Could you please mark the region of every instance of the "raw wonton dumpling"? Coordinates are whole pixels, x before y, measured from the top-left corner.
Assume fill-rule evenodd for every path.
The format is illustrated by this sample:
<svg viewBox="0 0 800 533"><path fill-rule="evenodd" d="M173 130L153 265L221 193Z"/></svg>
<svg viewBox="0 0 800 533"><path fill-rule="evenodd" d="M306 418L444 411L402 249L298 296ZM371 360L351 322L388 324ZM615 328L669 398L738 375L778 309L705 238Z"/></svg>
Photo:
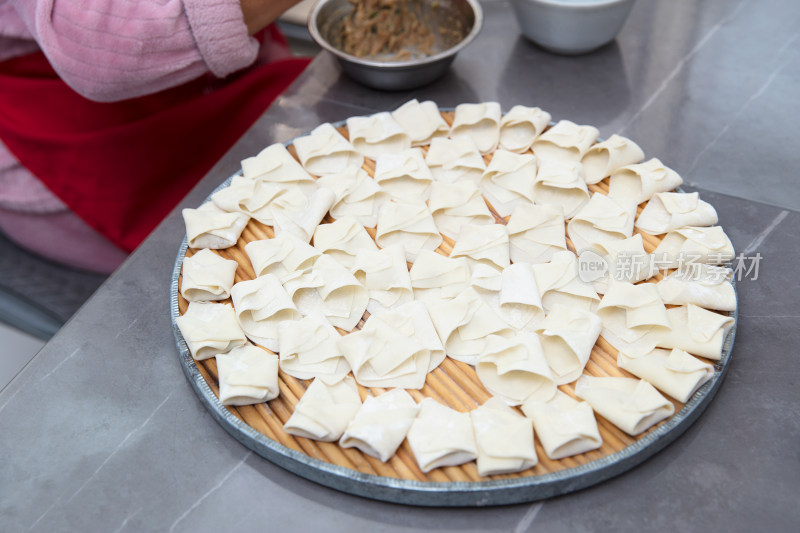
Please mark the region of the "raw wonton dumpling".
<svg viewBox="0 0 800 533"><path fill-rule="evenodd" d="M325 284L323 278L313 268L311 269L294 271L284 276L281 280L284 288L300 314L306 316L320 310L323 304L323 301L319 291Z"/></svg>
<svg viewBox="0 0 800 533"><path fill-rule="evenodd" d="M415 298L428 301L454 298L469 286L470 278L469 266L464 258L451 258L429 250L422 250L411 268L409 273Z"/></svg>
<svg viewBox="0 0 800 533"><path fill-rule="evenodd" d="M482 476L519 472L535 466L538 461L534 444L533 427L530 420L520 415L497 398L490 398L487 402L470 412L478 450L477 464L478 472Z"/></svg>
<svg viewBox="0 0 800 533"><path fill-rule="evenodd" d="M559 210L545 205L536 205L520 203L513 211L507 225L509 233L510 255L511 262L542 263L550 261L554 253L567 250L565 232L565 222L564 217Z"/></svg>
<svg viewBox="0 0 800 533"><path fill-rule="evenodd" d="M266 225L274 226L274 211L288 211L292 212L303 211L308 208L309 198L298 188L288 188L284 186L250 179L239 176L235 176L228 187L222 189L211 196L212 202L221 209L228 212L239 212L247 215Z"/></svg>
<svg viewBox="0 0 800 533"><path fill-rule="evenodd" d="M299 190L307 196L311 195L317 188L314 180L295 158L291 155L285 146L279 142L267 147L254 157L247 158L241 162L243 176L247 179L279 185L283 189Z"/></svg>
<svg viewBox="0 0 800 533"><path fill-rule="evenodd" d="M331 442L339 439L352 419L362 405L356 385L354 380L349 376L337 382L329 384L319 379L315 379L306 390L295 407L291 416L284 425L286 432L293 435L325 442Z"/></svg>
<svg viewBox="0 0 800 533"><path fill-rule="evenodd" d="M431 187L430 199L428 205L439 232L452 239L456 239L463 225L468 224L482 225L493 224L495 221L478 188L470 182L458 182L454 183L434 182Z"/></svg>
<svg viewBox="0 0 800 533"><path fill-rule="evenodd" d="M632 200L622 199L613 199L598 193L594 193L590 200L574 217L567 225L567 232L577 252L581 253L585 250L598 250L597 244L615 240L622 240L632 236L636 211L636 206Z"/></svg>
<svg viewBox="0 0 800 533"><path fill-rule="evenodd" d="M621 351L618 353L617 364L620 368L626 370L634 375L647 381L661 391L681 402L686 403L696 390L713 377L714 371L713 366L703 362L680 349L665 350L657 348L648 353L637 357L632 357Z"/></svg>
<svg viewBox="0 0 800 533"><path fill-rule="evenodd" d="M472 274L472 286L484 299L493 310L508 324L518 331L534 331L537 324L544 318L544 314L538 289L530 263L514 263L499 272L493 268L482 264L476 266Z"/></svg>
<svg viewBox="0 0 800 533"><path fill-rule="evenodd" d="M356 255L363 250L374 250L378 249L368 232L364 228L355 218L346 216L337 220L332 223L319 225L314 234L314 248L335 259L346 268L352 269Z"/></svg>
<svg viewBox="0 0 800 533"><path fill-rule="evenodd" d="M598 139L599 133L596 127L585 125L579 125L568 120L562 120L540 135L534 142L532 148L535 155L540 158L563 159L579 162L588 149Z"/></svg>
<svg viewBox="0 0 800 533"><path fill-rule="evenodd" d="M505 338L495 335L490 335L482 352L476 363L476 373L481 382L492 395L503 400L510 405L520 405L529 398L544 401L550 400L556 391L556 386L538 337L535 333L518 333L514 338Z"/></svg>
<svg viewBox="0 0 800 533"><path fill-rule="evenodd" d="M582 160L587 184L593 184L597 183L623 166L639 163L644 160L644 152L636 143L629 139L614 134L606 140L590 147L584 154Z"/></svg>
<svg viewBox="0 0 800 533"><path fill-rule="evenodd" d="M321 254L317 249L292 234L286 233L271 239L252 241L245 245L245 251L253 267L256 276L261 276L267 274L275 274L282 282L291 274L298 271L304 271L311 268Z"/></svg>
<svg viewBox="0 0 800 533"><path fill-rule="evenodd" d="M500 106L498 102L472 103L459 104L455 109L454 118L450 133L451 137L468 136L473 140L479 151L483 154L491 153L497 146L499 140L501 113Z"/></svg>
<svg viewBox="0 0 800 533"><path fill-rule="evenodd" d="M361 168L364 159L347 139L343 136L330 123L323 123L316 128L308 135L297 138L293 141L293 145L304 168L312 174L318 176L341 173L351 169Z"/></svg>
<svg viewBox="0 0 800 533"><path fill-rule="evenodd" d="M670 325L665 306L654 283L644 283L636 285L625 283L611 283L596 311L603 323L602 335L612 346L633 356L649 353L670 330Z"/></svg>
<svg viewBox="0 0 800 533"><path fill-rule="evenodd" d="M384 462L388 461L394 454L405 438L408 431L417 415L418 407L411 396L403 389L393 389L376 397L368 396L348 426L339 443L344 448L356 447L363 452Z"/></svg>
<svg viewBox="0 0 800 533"><path fill-rule="evenodd" d="M433 181L433 176L425 161L422 151L417 147L397 153L380 155L376 161L374 177L375 182L383 188L391 197L403 200L417 201L421 200L426 201L430 195L430 188Z"/></svg>
<svg viewBox="0 0 800 533"><path fill-rule="evenodd" d="M395 120L389 112L381 112L370 116L362 117L351 117L346 120L350 141L354 148L363 155L374 160L383 154L397 152L411 147L411 138Z"/></svg>
<svg viewBox="0 0 800 533"><path fill-rule="evenodd" d="M330 189L318 189L310 198L307 207L303 210L273 210L274 222L274 229L276 236L286 233L291 233L308 244L317 227L335 201L335 194Z"/></svg>
<svg viewBox="0 0 800 533"><path fill-rule="evenodd" d="M576 400L561 391L557 391L551 400L546 402L536 401L532 399L525 402L521 408L527 417L532 419L535 431L548 457L555 460L587 452L601 447L602 440L592 408L588 403Z"/></svg>
<svg viewBox="0 0 800 533"><path fill-rule="evenodd" d="M616 282L634 283L649 279L657 273L657 266L652 255L646 253L641 234L636 234L626 239L603 242L596 245L596 249L600 252L597 257L602 259L609 268L603 273L597 273L597 279L592 280L595 290L601 294L607 292L609 283ZM589 251L585 254L592 254L595 252ZM586 260L589 256L581 258Z"/></svg>
<svg viewBox="0 0 800 533"><path fill-rule="evenodd" d="M477 458L477 449L469 412L462 413L441 404L431 398L425 398L419 405L419 411L408 432L407 437L410 446L418 465L424 473L439 467L460 465L473 460Z"/></svg>
<svg viewBox="0 0 800 533"><path fill-rule="evenodd" d="M434 137L446 137L451 129L441 115L436 103L432 101L424 101L420 103L417 99L412 99L401 106L391 113L392 117L403 129L411 140L411 146L420 146L429 144Z"/></svg>
<svg viewBox="0 0 800 533"><path fill-rule="evenodd" d="M506 225L498 224L479 225L473 224L463 225L450 254L452 258L465 257L472 268L477 264L485 264L497 269L501 270L510 264L509 233Z"/></svg>
<svg viewBox="0 0 800 533"><path fill-rule="evenodd" d="M596 412L627 433L632 436L638 435L650 427L674 414L674 405L660 394L648 381L631 378L609 377L593 377L585 375L578 380L575 389L576 396L588 402Z"/></svg>
<svg viewBox="0 0 800 533"><path fill-rule="evenodd" d="M580 376L591 355L591 351L600 334L602 326L600 318L592 312L562 305L557 305L544 319L537 328L544 353L556 384L560 385L572 382Z"/></svg>
<svg viewBox="0 0 800 533"><path fill-rule="evenodd" d="M186 208L181 211L186 227L187 239L189 247L195 248L224 249L235 245L250 218L248 215L240 213L225 212L211 202L207 202L196 209Z"/></svg>
<svg viewBox="0 0 800 533"><path fill-rule="evenodd" d="M703 308L722 311L735 311L737 306L736 294L731 282L732 276L732 270L728 268L702 264L693 264L677 270L657 283L659 293L665 304L678 305L694 304Z"/></svg>
<svg viewBox="0 0 800 533"><path fill-rule="evenodd" d="M502 117L500 131L499 144L503 149L518 153L526 152L531 146L536 138L544 131L551 119L551 115L537 107L528 107L520 105L515 105Z"/></svg>
<svg viewBox="0 0 800 533"><path fill-rule="evenodd" d="M678 348L699 356L714 360L720 360L725 340L734 323L733 317L726 316L725 316L691 304L668 309L667 313L672 330L664 337L659 340L658 347L669 348Z"/></svg>
<svg viewBox="0 0 800 533"><path fill-rule="evenodd" d="M314 265L312 271L321 277L324 283L317 290L323 301L320 310L332 325L347 331L351 331L361 319L369 301L369 293L347 269L334 259L327 255L323 254Z"/></svg>
<svg viewBox="0 0 800 533"><path fill-rule="evenodd" d="M271 274L267 274L254 279L236 283L231 290L231 297L236 313L237 318L247 337L257 344L261 345L274 352L278 352L278 325L285 320L296 320L300 318L300 314L277 277Z"/></svg>
<svg viewBox="0 0 800 533"><path fill-rule="evenodd" d="M567 250L554 253L549 263L532 264L532 268L544 310L548 312L556 306L560 304L590 311L595 309L600 299L591 284L585 283L579 279L577 258L573 252Z"/></svg>
<svg viewBox="0 0 800 533"><path fill-rule="evenodd" d="M683 180L675 171L663 165L656 157L643 163L630 165L615 170L610 177L609 186L609 197L630 198L639 203L647 201L656 193L672 191L682 184Z"/></svg>
<svg viewBox="0 0 800 533"><path fill-rule="evenodd" d="M439 337L425 304L419 301L411 301L394 309L382 311L373 315L385 324L389 324L401 334L407 338L412 338L424 347L430 351L430 360L427 371L432 371L442 363L445 358L445 350L442 342ZM369 320L363 329L368 329L381 322L377 321L371 324Z"/></svg>
<svg viewBox="0 0 800 533"><path fill-rule="evenodd" d="M731 241L720 226L712 226L710 227L686 227L668 232L654 252L661 267L674 268L691 263L703 263L718 265L733 260L735 253Z"/></svg>
<svg viewBox="0 0 800 533"><path fill-rule="evenodd" d="M492 159L483 175L480 184L481 190L496 212L502 217L509 216L516 206L523 204L531 204L534 200L534 187L537 174L537 165L536 158L531 154L518 154L505 150L499 149L494 152Z"/></svg>
<svg viewBox="0 0 800 533"><path fill-rule="evenodd" d="M699 193L656 193L644 208L634 225L643 232L653 235L658 235L688 226L710 226L718 223L718 217L715 209L710 204L699 199Z"/></svg>
<svg viewBox="0 0 800 533"><path fill-rule="evenodd" d="M190 302L186 312L181 316L176 318L176 322L192 356L196 360L208 359L222 353L226 353L235 347L247 344L247 339L236 319L236 315L232 306L228 304L197 302Z"/></svg>
<svg viewBox="0 0 800 533"><path fill-rule="evenodd" d="M337 219L347 216L352 216L362 225L368 227L375 227L377 223L377 215L380 207L390 196L362 169L358 169L354 172L348 172L324 176L316 180L319 186L331 189L335 194L336 198L330 209L331 216Z"/></svg>
<svg viewBox="0 0 800 533"><path fill-rule="evenodd" d="M547 206L562 212L565 218L571 218L589 201L590 195L584 177L582 165L577 161L549 160L540 158L537 174L533 190L534 202L538 205Z"/></svg>
<svg viewBox="0 0 800 533"><path fill-rule="evenodd" d="M409 274L406 262L404 248L400 245L393 245L379 250L362 249L357 254L352 269L355 277L369 292L370 300L366 308L371 314L389 308L395 308L414 299Z"/></svg>
<svg viewBox="0 0 800 533"><path fill-rule="evenodd" d="M233 284L238 263L233 260L227 260L207 249L203 249L191 256L184 259L182 267L181 295L188 301L222 300L229 297L230 289Z"/></svg>
<svg viewBox="0 0 800 533"><path fill-rule="evenodd" d="M226 354L216 355L219 384L219 398L223 405L238 406L255 404L265 402L276 398L280 393L278 383L278 357L274 354L252 345L246 345L235 348Z"/></svg>
<svg viewBox="0 0 800 533"><path fill-rule="evenodd" d="M425 159L435 180L447 183L453 183L459 181L469 181L477 186L486 168L485 162L473 140L465 136L450 138L436 138L432 140Z"/></svg>
<svg viewBox="0 0 800 533"><path fill-rule="evenodd" d="M377 244L383 248L395 244L400 244L404 247L407 261L413 262L422 250L435 250L442 242L442 238L437 229L431 213L427 205L422 201L410 202L401 202L389 201L384 204L379 212L376 239Z"/></svg>
<svg viewBox="0 0 800 533"><path fill-rule="evenodd" d="M278 337L280 349L280 368L286 373L296 378L305 380L317 378L328 383L334 383L341 380L350 370L349 365L338 347L337 343L341 336L323 317L316 312L299 320L289 320L281 322L278 326Z"/></svg>

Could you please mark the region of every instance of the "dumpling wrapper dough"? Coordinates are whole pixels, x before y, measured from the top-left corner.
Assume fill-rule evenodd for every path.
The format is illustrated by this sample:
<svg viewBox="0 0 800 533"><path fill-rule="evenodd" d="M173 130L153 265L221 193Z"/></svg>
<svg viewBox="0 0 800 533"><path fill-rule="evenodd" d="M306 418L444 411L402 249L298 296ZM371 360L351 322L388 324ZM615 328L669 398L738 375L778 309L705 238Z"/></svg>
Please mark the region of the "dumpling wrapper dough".
<svg viewBox="0 0 800 533"><path fill-rule="evenodd" d="M422 201L410 202L403 202L389 201L384 204L379 212L376 236L376 241L379 246L384 248L394 244L400 244L404 247L407 261L413 262L422 250L435 250L442 242L442 237L437 229L432 215L427 205Z"/></svg>
<svg viewBox="0 0 800 533"><path fill-rule="evenodd" d="M438 231L451 239L456 239L463 225L468 224L482 225L493 224L495 221L478 188L470 182L460 182L452 183L434 182L431 187L430 198L428 204Z"/></svg>
<svg viewBox="0 0 800 533"><path fill-rule="evenodd" d="M559 390L549 401L543 402L530 399L523 404L522 411L527 417L532 419L535 431L549 459L556 460L597 449L602 446L602 441L592 407L586 402L576 400Z"/></svg>
<svg viewBox="0 0 800 533"><path fill-rule="evenodd" d="M644 283L636 285L625 283L611 283L596 311L602 320L603 326L602 336L615 348L635 356L646 354L657 346L661 338L668 334L671 328L666 309L655 285L651 283Z"/></svg>
<svg viewBox="0 0 800 533"><path fill-rule="evenodd" d="M223 405L232 406L250 405L265 402L276 398L280 392L278 382L278 357L274 354L252 345L245 345L235 348L228 353L216 356L219 381L219 398Z"/></svg>
<svg viewBox="0 0 800 533"><path fill-rule="evenodd" d="M186 208L181 211L186 227L187 240L189 247L194 248L225 249L235 245L250 218L247 214L223 211L211 202L207 202L196 209Z"/></svg>
<svg viewBox="0 0 800 533"><path fill-rule="evenodd" d="M462 413L441 404L431 398L425 398L419 405L419 411L408 432L407 437L410 446L418 465L424 473L440 467L461 465L477 458L477 446L473 431L471 418L468 412Z"/></svg>
<svg viewBox="0 0 800 533"><path fill-rule="evenodd" d="M528 107L520 105L515 105L502 117L501 122L499 144L503 149L517 153L521 153L529 150L535 140L549 124L552 117L549 113L537 107Z"/></svg>
<svg viewBox="0 0 800 533"><path fill-rule="evenodd" d="M636 436L674 413L674 405L660 394L648 381L631 378L611 377L593 377L585 375L576 382L575 395L588 402L596 412L627 433L632 436Z"/></svg>
<svg viewBox="0 0 800 533"><path fill-rule="evenodd" d="M499 272L493 268L482 264L476 266L472 274L471 284L474 289L503 320L517 331L533 332L538 324L544 317L544 312L533 272L530 264L522 263L514 263Z"/></svg>
<svg viewBox="0 0 800 533"><path fill-rule="evenodd" d="M718 217L716 211L712 205L699 199L699 194L695 192L691 193L666 193L656 193L646 205L635 223L635 227L642 231L651 235L658 235L687 226L712 226L718 222Z"/></svg>
<svg viewBox="0 0 800 533"><path fill-rule="evenodd" d="M518 414L498 398L491 398L481 406L471 411L471 415L478 451L477 466L480 476L486 476L524 471L538 463L534 442L533 426L530 420Z"/></svg>
<svg viewBox="0 0 800 533"><path fill-rule="evenodd" d="M379 250L360 250L355 259L352 270L357 280L369 291L370 299L366 309L372 314L391 308L395 308L413 300L413 293L408 269L406 264L404 248L400 245L393 245Z"/></svg>
<svg viewBox="0 0 800 533"><path fill-rule="evenodd" d="M232 306L228 304L197 302L190 302L186 312L181 316L176 318L176 322L192 356L196 360L208 359L222 353L226 353L235 347L247 344L247 339L244 332L237 321L235 312Z"/></svg>
<svg viewBox="0 0 800 533"><path fill-rule="evenodd" d="M487 102L483 103L466 103L456 106L450 134L452 137L467 136L473 140L480 153L486 154L495 150L499 141L501 114L500 104L496 102Z"/></svg>
<svg viewBox="0 0 800 533"><path fill-rule="evenodd" d="M396 153L380 155L376 161L374 177L375 182L379 185L392 197L400 200L413 201L427 201L430 195L430 189L433 182L433 176L425 161L424 155L418 147Z"/></svg>
<svg viewBox="0 0 800 533"><path fill-rule="evenodd" d="M660 295L665 304L676 305L693 304L708 309L723 311L735 311L737 306L736 294L731 281L732 277L732 269L699 263L691 265L684 265L683 269L677 270L657 283L657 287Z"/></svg>
<svg viewBox="0 0 800 533"><path fill-rule="evenodd" d="M299 320L293 321L289 320L282 322L278 325L278 337L280 349L280 368L286 373L296 378L305 380L317 378L317 381L323 380L327 383L334 383L340 380L350 371L350 367L337 344L341 336L321 315L315 313Z"/></svg>
<svg viewBox="0 0 800 533"><path fill-rule="evenodd" d="M349 376L337 382L329 384L319 379L315 379L306 390L295 407L291 416L284 425L286 432L293 435L325 442L332 442L339 439L362 405L356 385L354 380Z"/></svg>
<svg viewBox="0 0 800 533"><path fill-rule="evenodd" d="M573 252L566 250L554 253L550 261L546 263L533 264L532 268L544 311L548 312L558 305L565 305L589 311L596 309L600 299L591 284L585 283L579 278L577 257Z"/></svg>
<svg viewBox="0 0 800 533"><path fill-rule="evenodd" d="M473 269L476 264L486 264L498 270L502 269L510 265L509 234L507 226L500 224L488 224L484 225L470 224L463 225L450 254L451 258L464 257Z"/></svg>
<svg viewBox="0 0 800 533"><path fill-rule="evenodd" d="M476 373L481 382L492 395L513 406L519 405L529 399L547 401L556 393L556 386L538 337L535 333L519 333L513 338L509 339L494 335L489 336L483 351L476 362Z"/></svg>
<svg viewBox="0 0 800 533"><path fill-rule="evenodd" d="M276 236L286 233L291 233L308 244L317 227L325 216L335 200L335 194L330 189L319 189L310 197L306 210L277 210L273 212L275 221L274 230Z"/></svg>
<svg viewBox="0 0 800 533"><path fill-rule="evenodd" d="M285 320L296 320L300 318L300 314L276 276L270 274L253 279L236 283L231 290L231 297L236 313L237 319L248 338L254 342L274 352L278 353L278 336L277 332L278 324Z"/></svg>
<svg viewBox="0 0 800 533"><path fill-rule="evenodd" d="M672 330L664 337L659 340L658 346L664 348L678 348L699 356L714 360L720 360L722 355L723 347L728 334L734 323L733 317L726 316L690 304L688 305L668 309L667 313Z"/></svg>
<svg viewBox="0 0 800 533"><path fill-rule="evenodd" d="M401 106L391 113L392 117L402 128L410 138L412 146L421 146L429 144L434 137L446 137L451 129L442 116L436 103L432 101L426 101L420 102L416 99L412 99Z"/></svg>
<svg viewBox="0 0 800 533"><path fill-rule="evenodd" d="M401 334L407 338L412 338L425 348L430 351L430 360L427 371L432 371L442 363L446 356L444 346L438 334L425 304L420 301L411 301L391 310L382 311L373 315L385 324L389 324ZM364 329L369 329L380 322L376 321L371 324L368 320Z"/></svg>
<svg viewBox="0 0 800 533"><path fill-rule="evenodd" d="M434 138L431 142L425 160L435 180L446 183L453 183L459 181L469 181L477 186L486 168L485 162L473 140L469 137L461 136L453 138Z"/></svg>
<svg viewBox="0 0 800 533"><path fill-rule="evenodd" d="M265 148L255 156L246 159L241 162L243 176L247 179L279 185L284 189L300 190L305 196L310 196L317 188L314 179L290 153L282 143L275 143Z"/></svg>
<svg viewBox="0 0 800 533"><path fill-rule="evenodd" d="M309 199L300 188L254 180L238 176L234 176L229 186L215 193L211 197L212 202L223 211L243 213L270 227L275 224L274 215L275 211L301 212L308 209ZM309 195L318 189L314 183L314 188L310 190Z"/></svg>
<svg viewBox="0 0 800 533"><path fill-rule="evenodd" d="M346 122L351 143L356 150L364 156L374 160L383 154L396 153L411 147L411 140L400 124L396 122L389 112L380 112L370 116L362 117L349 117Z"/></svg>
<svg viewBox="0 0 800 533"><path fill-rule="evenodd" d="M354 170L361 167L364 161L363 157L346 138L342 135L329 123L323 123L316 128L308 135L297 138L293 141L293 145L303 166L309 173L318 176L341 173L350 169Z"/></svg>
<svg viewBox="0 0 800 533"><path fill-rule="evenodd" d="M250 260L257 277L267 274L275 274L282 282L293 272L309 270L320 256L321 252L302 240L291 234L286 233L271 239L252 241L245 245L245 252Z"/></svg>
<svg viewBox="0 0 800 533"><path fill-rule="evenodd" d="M656 193L672 191L682 184L683 180L675 171L665 166L656 157L643 163L624 166L614 171L609 179L609 196L617 198L631 198L639 204L649 200Z"/></svg>
<svg viewBox="0 0 800 533"><path fill-rule="evenodd" d="M637 164L644 160L644 152L636 143L627 138L614 134L606 140L592 146L584 153L582 160L587 184L596 184L606 177L610 176L616 170L627 165Z"/></svg>
<svg viewBox="0 0 800 533"><path fill-rule="evenodd" d="M534 142L532 146L533 153L540 158L561 159L579 162L583 156L599 136L599 130L593 126L577 124L568 120L562 120L540 135Z"/></svg>
<svg viewBox="0 0 800 533"><path fill-rule="evenodd" d="M565 220L560 210L544 205L536 205L520 203L513 211L507 225L509 233L510 258L513 263L521 262L528 263L544 263L550 261L556 252L567 250L565 231Z"/></svg>
<svg viewBox="0 0 800 533"><path fill-rule="evenodd" d="M389 195L362 169L358 169L354 172L348 172L323 176L316 181L319 186L331 189L335 194L336 198L329 210L332 217L339 219L345 216L352 216L362 225L368 227L375 227L377 223L377 215L381 205L389 199Z"/></svg>
<svg viewBox="0 0 800 533"><path fill-rule="evenodd" d="M483 175L480 184L481 190L496 212L502 217L510 216L515 207L521 204L531 204L534 200L534 187L537 174L537 160L532 154L518 154L505 150L499 149L494 152L492 159Z"/></svg>
<svg viewBox="0 0 800 533"><path fill-rule="evenodd" d="M539 164L533 190L534 204L551 207L556 210L560 210L565 218L572 218L589 201L590 195L585 180L582 166L579 162L562 160L550 160L539 158Z"/></svg>
<svg viewBox="0 0 800 533"><path fill-rule="evenodd" d="M647 354L636 357L631 357L622 352L618 353L617 364L620 368L626 370L636 376L645 380L664 393L683 403L687 402L692 395L705 383L713 377L714 371L713 366L703 362L683 350L677 349L667 350L657 348Z"/></svg>
<svg viewBox="0 0 800 533"><path fill-rule="evenodd" d="M598 277L591 282L598 293L603 294L607 291L610 283L614 282L635 283L649 279L657 273L658 269L653 256L645 251L641 234L637 233L627 239L610 241L597 244L596 249L601 253L597 256L602 259L608 267L607 271L602 274L598 273Z"/></svg>
<svg viewBox="0 0 800 533"><path fill-rule="evenodd" d="M334 259L327 255L323 254L314 265L312 271L321 277L324 283L317 290L323 301L320 310L332 325L347 331L352 331L365 313L369 299L369 292L347 269Z"/></svg>
<svg viewBox="0 0 800 533"><path fill-rule="evenodd" d="M196 301L223 300L229 297L238 264L235 260L227 260L206 248L184 259L182 267L181 294L188 302Z"/></svg>
<svg viewBox="0 0 800 533"><path fill-rule="evenodd" d="M668 232L654 252L661 268L675 268L691 263L703 263L715 265L720 265L732 260L735 254L731 241L720 226L713 226L709 227L686 227Z"/></svg>
<svg viewBox="0 0 800 533"><path fill-rule="evenodd" d="M394 454L405 438L418 412L418 406L410 395L404 389L394 389L376 397L368 396L348 426L339 443L344 448L356 447L363 452L384 462L388 461Z"/></svg>
<svg viewBox="0 0 800 533"><path fill-rule="evenodd" d="M424 250L419 253L409 272L415 299L433 301L444 299L453 299L469 286L470 278L469 266L464 258L451 258L429 250Z"/></svg>
<svg viewBox="0 0 800 533"><path fill-rule="evenodd" d="M580 376L590 357L593 348L600 334L602 327L601 319L595 314L589 311L562 305L558 305L551 311L539 325L537 330L539 334L544 354L557 386L572 382Z"/></svg>
<svg viewBox="0 0 800 533"><path fill-rule="evenodd" d="M349 270L353 267L357 254L363 250L377 250L378 248L373 240L361 224L353 217L346 216L328 224L320 224L316 229L314 235L314 248L333 258Z"/></svg>
<svg viewBox="0 0 800 533"><path fill-rule="evenodd" d="M594 193L588 202L573 218L567 225L567 232L577 252L580 253L586 250L599 250L596 244L616 240L621 240L632 237L636 212L636 206L631 199L613 199L599 193Z"/></svg>

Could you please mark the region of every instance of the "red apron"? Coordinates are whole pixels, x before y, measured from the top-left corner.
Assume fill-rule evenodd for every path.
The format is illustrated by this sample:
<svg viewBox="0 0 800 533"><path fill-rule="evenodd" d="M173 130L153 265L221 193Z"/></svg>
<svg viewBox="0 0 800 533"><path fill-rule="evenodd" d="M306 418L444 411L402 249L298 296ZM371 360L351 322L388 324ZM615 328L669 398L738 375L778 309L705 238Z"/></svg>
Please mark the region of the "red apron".
<svg viewBox="0 0 800 533"><path fill-rule="evenodd" d="M291 58L269 63L215 82L211 91L208 76L156 94L114 103L98 103L83 98L60 80L41 52L0 63L0 138L20 162L81 218L121 248L132 251L245 132L273 101L298 76L308 63L308 59Z"/></svg>

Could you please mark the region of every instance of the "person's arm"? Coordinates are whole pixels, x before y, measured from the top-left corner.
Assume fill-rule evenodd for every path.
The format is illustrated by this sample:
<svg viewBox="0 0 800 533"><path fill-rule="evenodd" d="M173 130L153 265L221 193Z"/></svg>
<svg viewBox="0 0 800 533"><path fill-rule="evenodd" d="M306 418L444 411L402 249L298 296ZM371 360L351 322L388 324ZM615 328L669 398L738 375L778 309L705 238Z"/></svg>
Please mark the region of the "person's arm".
<svg viewBox="0 0 800 533"><path fill-rule="evenodd" d="M302 0L240 0L245 23L251 36L271 23L275 21L288 9Z"/></svg>

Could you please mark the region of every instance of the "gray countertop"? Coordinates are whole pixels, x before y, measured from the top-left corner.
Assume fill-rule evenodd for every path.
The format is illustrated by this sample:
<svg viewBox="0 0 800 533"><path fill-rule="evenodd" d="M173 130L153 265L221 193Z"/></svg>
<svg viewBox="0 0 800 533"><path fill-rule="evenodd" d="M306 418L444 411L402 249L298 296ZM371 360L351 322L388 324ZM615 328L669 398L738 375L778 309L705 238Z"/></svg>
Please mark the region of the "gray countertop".
<svg viewBox="0 0 800 533"><path fill-rule="evenodd" d="M560 118L597 126L604 137L616 132L628 136L683 176L687 184L715 207L738 252L761 255L757 280L752 272L739 283L740 322L730 370L716 398L697 422L673 444L631 471L594 487L539 503L482 509L415 508L371 501L331 490L292 475L249 451L224 432L200 403L181 371L169 321L169 284L172 265L185 229L176 209L12 382L0 394L0 531L232 531L275 530L396 531L429 530L488 531L632 531L662 529L677 531L795 531L800 521L800 370L793 364L800 336L796 265L800 264L800 189L795 181L800 162L797 125L800 118L800 3L792 0L638 2L616 42L588 56L564 57L548 54L520 37L507 1L484 2L486 22L480 37L460 54L446 78L412 93L379 93L362 88L343 76L330 56L320 55L298 81L271 107L179 206L196 206L246 158L272 142L285 141L323 122L394 108L414 96L450 107L463 102L498 100L506 110L515 104L538 105Z"/></svg>

